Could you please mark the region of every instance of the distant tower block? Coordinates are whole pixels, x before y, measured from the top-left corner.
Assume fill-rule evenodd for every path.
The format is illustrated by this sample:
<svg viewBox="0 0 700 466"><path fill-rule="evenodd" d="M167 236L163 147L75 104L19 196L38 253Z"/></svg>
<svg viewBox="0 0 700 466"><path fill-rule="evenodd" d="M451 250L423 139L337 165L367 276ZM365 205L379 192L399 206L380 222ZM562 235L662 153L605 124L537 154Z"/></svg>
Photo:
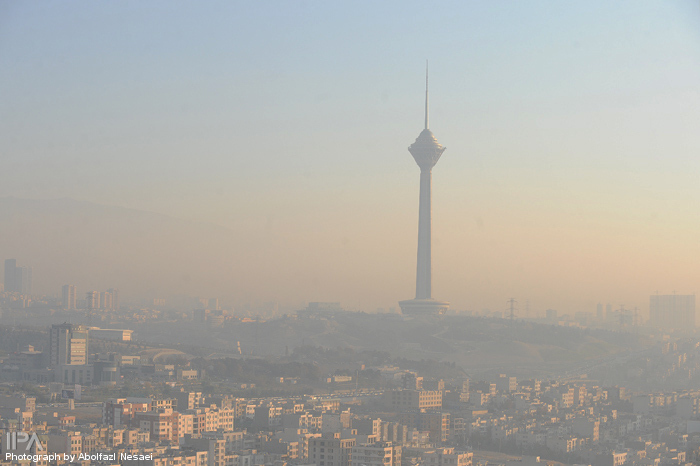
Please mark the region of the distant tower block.
<svg viewBox="0 0 700 466"><path fill-rule="evenodd" d="M449 303L432 299L431 256L431 169L437 162L445 149L436 139L429 129L428 96L428 71L426 63L426 90L425 113L425 127L416 140L408 149L421 169L420 182L419 215L416 290L415 299L398 302L404 315L436 315L443 314L449 307Z"/></svg>

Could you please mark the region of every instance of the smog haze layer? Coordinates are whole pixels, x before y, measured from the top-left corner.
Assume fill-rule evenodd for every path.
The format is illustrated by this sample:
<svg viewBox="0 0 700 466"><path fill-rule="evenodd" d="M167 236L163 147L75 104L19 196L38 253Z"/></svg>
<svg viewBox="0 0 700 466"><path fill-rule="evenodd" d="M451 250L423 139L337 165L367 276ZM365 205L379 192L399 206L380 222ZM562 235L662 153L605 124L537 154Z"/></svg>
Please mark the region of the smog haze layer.
<svg viewBox="0 0 700 466"><path fill-rule="evenodd" d="M700 145L700 7L697 2L592 1L573 4L550 1L325 3L317 2L206 2L174 4L159 2L0 2L0 123L5 137L0 140L0 256L34 268L35 291L55 295L63 284L76 283L81 290L119 288L125 295L155 297L177 294L218 296L232 303L278 301L282 308L298 308L308 301L340 301L347 310L396 309L398 300L412 297L415 283L418 185L419 171L407 150L423 128L424 59L431 60L431 130L447 149L433 172L433 292L457 310L502 309L510 296L529 301L533 314L548 308L593 311L599 301L645 308L652 292L692 294L698 286Z"/></svg>

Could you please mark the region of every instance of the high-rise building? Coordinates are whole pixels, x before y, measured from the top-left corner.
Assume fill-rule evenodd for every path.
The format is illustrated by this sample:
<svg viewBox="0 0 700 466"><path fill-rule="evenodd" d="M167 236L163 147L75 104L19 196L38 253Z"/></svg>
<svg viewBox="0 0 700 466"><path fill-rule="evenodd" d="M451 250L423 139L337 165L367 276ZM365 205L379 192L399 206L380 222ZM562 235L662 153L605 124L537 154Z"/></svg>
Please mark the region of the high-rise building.
<svg viewBox="0 0 700 466"><path fill-rule="evenodd" d="M16 259L6 259L4 265L4 290L7 292L15 292L25 294L31 294L32 288L32 267L21 267L16 265Z"/></svg>
<svg viewBox="0 0 700 466"><path fill-rule="evenodd" d="M75 365L86 365L88 362L88 330L84 327L65 323L63 324L56 324L51 327L50 336L50 366Z"/></svg>
<svg viewBox="0 0 700 466"><path fill-rule="evenodd" d="M33 272L31 267L16 267L16 275L15 279L17 283L17 292L28 295L32 293L32 282L33 278L32 276Z"/></svg>
<svg viewBox="0 0 700 466"><path fill-rule="evenodd" d="M649 324L656 327L668 329L682 329L691 330L695 328L695 295L652 295L650 298L650 315Z"/></svg>
<svg viewBox="0 0 700 466"><path fill-rule="evenodd" d="M75 285L64 285L62 288L62 302L63 308L69 310L76 309L77 305L77 290Z"/></svg>
<svg viewBox="0 0 700 466"><path fill-rule="evenodd" d="M449 303L432 299L432 291L431 236L431 190L432 168L438 161L445 149L436 139L429 129L428 96L428 71L426 66L425 124L424 129L413 144L408 149L421 170L420 179L419 217L417 260L416 293L415 299L398 302L403 314L426 315L443 314L449 307Z"/></svg>
<svg viewBox="0 0 700 466"><path fill-rule="evenodd" d="M100 292L100 300L101 308L109 310L113 309L113 307L112 294L108 291L106 292Z"/></svg>
<svg viewBox="0 0 700 466"><path fill-rule="evenodd" d="M111 295L112 309L117 310L121 309L120 308L119 295L119 290L114 288L111 288L107 290Z"/></svg>
<svg viewBox="0 0 700 466"><path fill-rule="evenodd" d="M6 259L4 263L4 290L7 292L15 292L15 279L16 259Z"/></svg>
<svg viewBox="0 0 700 466"><path fill-rule="evenodd" d="M86 308L89 310L96 310L101 309L110 310L119 309L119 290L113 288L104 292L92 291L86 293Z"/></svg>
<svg viewBox="0 0 700 466"><path fill-rule="evenodd" d="M86 308L89 310L95 310L101 308L100 297L100 293L97 291L90 291L86 293Z"/></svg>

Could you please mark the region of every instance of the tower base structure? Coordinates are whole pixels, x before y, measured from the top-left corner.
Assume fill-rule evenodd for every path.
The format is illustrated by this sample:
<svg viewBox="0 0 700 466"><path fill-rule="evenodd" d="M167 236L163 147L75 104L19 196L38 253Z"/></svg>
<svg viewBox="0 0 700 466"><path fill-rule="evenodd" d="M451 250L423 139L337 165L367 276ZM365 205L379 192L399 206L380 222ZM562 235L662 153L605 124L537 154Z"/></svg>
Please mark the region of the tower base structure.
<svg viewBox="0 0 700 466"><path fill-rule="evenodd" d="M411 300L405 300L399 302L402 314L416 316L431 316L444 314L449 308L449 302L446 302L433 299L413 299Z"/></svg>

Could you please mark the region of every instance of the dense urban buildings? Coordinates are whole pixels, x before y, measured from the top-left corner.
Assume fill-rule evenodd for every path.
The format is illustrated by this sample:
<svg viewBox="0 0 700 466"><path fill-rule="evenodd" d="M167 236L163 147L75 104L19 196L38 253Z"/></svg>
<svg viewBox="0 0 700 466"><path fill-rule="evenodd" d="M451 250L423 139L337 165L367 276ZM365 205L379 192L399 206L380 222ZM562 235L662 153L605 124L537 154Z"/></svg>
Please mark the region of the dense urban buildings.
<svg viewBox="0 0 700 466"><path fill-rule="evenodd" d="M369 315L344 311L336 305L314 304L289 316L254 320L224 309L203 314L197 308L186 314L133 307L121 310L64 309L62 296L55 299L53 313L81 323L54 323L17 350L4 344L14 331L0 325L6 355L0 357L0 434L30 431L54 453L68 455L141 455L144 459L115 461L123 466L171 466L177 463L226 466L361 466L370 464L404 466L544 466L551 461L599 466L683 466L700 453L700 394L695 386L700 380L700 343L695 336L647 328L648 337L618 326L615 331L583 327L563 313L528 321L446 315L428 321L393 314ZM434 346L445 335L452 346L466 338L471 352L483 341L488 349L484 356L492 359L508 339L533 351L536 340L543 340L540 357L575 357L572 347L594 352L594 357L560 363L560 372L545 378L515 376L530 369L514 366L508 371L483 370L477 377L445 360L413 360L374 350L310 347L299 340L290 352L279 346L273 328L284 328L289 335L316 328L324 333L338 329L337 337L359 331L352 339L357 343L364 333L378 332L386 339L399 334L412 349L427 344L429 357L454 354L454 348ZM264 358L249 352L247 342L219 340L229 348L218 354L208 347L212 340L239 330L252 336ZM600 357L603 348L628 340L630 349ZM28 444L21 439L2 451L18 455ZM160 343L150 344L144 328L167 336ZM15 318L29 319L35 310L17 309L7 312ZM82 323L90 319L102 321L106 329ZM600 379L626 381L630 386L603 383ZM195 333L201 336L197 348L189 338ZM599 348L586 347L592 339L600 339ZM1 466L25 464L18 461L0 462ZM127 322L139 330L118 328ZM663 390L665 384L684 388ZM16 341L28 341L30 333ZM605 318L600 324L615 325Z"/></svg>
<svg viewBox="0 0 700 466"><path fill-rule="evenodd" d="M344 389L323 395L256 397L234 396L216 392L226 385L206 385L180 378L160 379L168 395L109 398L98 404L84 403L70 411L23 394L0 394L0 423L3 451L16 456L0 462L3 466L26 464L14 459L27 451L28 438L11 436L20 429L35 433L41 446L28 450L37 455L46 446L50 453L90 459L92 463L116 454L121 460L111 461L125 466L185 464L193 465L304 466L545 466L553 461L590 466L664 466L692 464L700 449L700 392L694 390L631 393L618 386L604 387L591 380L521 380L509 374L500 374L490 380L438 380L396 367L376 366L387 384L385 391ZM662 358L699 360L700 354L688 343L657 346ZM411 401L416 391L402 387L422 385L438 390L422 393L425 404ZM72 392L72 383L62 383L51 389ZM120 455L140 455L142 460L132 460ZM193 389L206 386L204 392Z"/></svg>

